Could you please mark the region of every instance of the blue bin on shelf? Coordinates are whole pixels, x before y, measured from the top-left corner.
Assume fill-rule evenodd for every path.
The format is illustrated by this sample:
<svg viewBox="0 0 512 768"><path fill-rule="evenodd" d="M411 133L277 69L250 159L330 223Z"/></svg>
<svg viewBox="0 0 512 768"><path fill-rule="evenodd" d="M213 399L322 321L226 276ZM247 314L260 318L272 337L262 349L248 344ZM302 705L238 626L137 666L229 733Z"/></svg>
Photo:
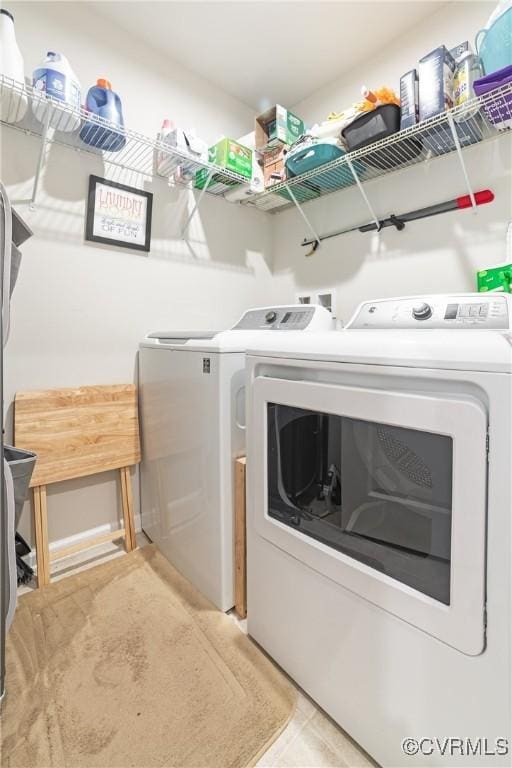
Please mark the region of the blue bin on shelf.
<svg viewBox="0 0 512 768"><path fill-rule="evenodd" d="M324 165L344 156L346 152L336 144L325 142L310 144L289 153L286 158L287 179L291 179L306 173L320 168ZM321 195L326 192L341 189L354 183L354 178L349 165L341 164L323 173L319 173L293 187L294 193L299 201L304 201ZM357 174L361 175L364 167L356 160L353 164Z"/></svg>
<svg viewBox="0 0 512 768"><path fill-rule="evenodd" d="M112 91L110 81L99 78L96 86L91 87L87 94L85 109L90 113L104 119L118 127L117 129L104 126L92 120L86 120L83 124L80 131L80 138L84 143L105 151L115 152L120 150L126 145L126 138L124 134L124 122L121 101L118 95Z"/></svg>
<svg viewBox="0 0 512 768"><path fill-rule="evenodd" d="M482 61L485 74L488 75L512 65L512 5L500 14L488 29L480 30L477 34L475 40L475 46Z"/></svg>

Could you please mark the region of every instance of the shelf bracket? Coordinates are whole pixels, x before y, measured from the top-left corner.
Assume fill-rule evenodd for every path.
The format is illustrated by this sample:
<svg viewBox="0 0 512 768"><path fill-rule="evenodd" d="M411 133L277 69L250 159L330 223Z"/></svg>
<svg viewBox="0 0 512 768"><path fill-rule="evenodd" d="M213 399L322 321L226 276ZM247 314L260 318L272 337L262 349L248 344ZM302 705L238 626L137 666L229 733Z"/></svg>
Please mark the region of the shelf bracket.
<svg viewBox="0 0 512 768"><path fill-rule="evenodd" d="M46 154L48 139L48 134L50 126L50 121L52 110L48 107L47 109L42 131L41 136L41 144L33 183L32 194L30 198L24 199L13 200L13 204L18 205L25 204L29 204L29 210L34 211L36 207L36 201Z"/></svg>
<svg viewBox="0 0 512 768"><path fill-rule="evenodd" d="M375 224L378 232L380 231L381 227L380 222L374 211L374 210L366 193L355 169L352 161L349 155L347 157L347 162L356 183L362 196L369 211L374 224Z"/></svg>
<svg viewBox="0 0 512 768"><path fill-rule="evenodd" d="M209 171L205 181L205 183L199 194L189 215L181 231L181 239L184 240L186 239L186 235L189 228L191 222L198 209L209 186L214 172L213 167Z"/></svg>
<svg viewBox="0 0 512 768"><path fill-rule="evenodd" d="M320 245L321 239L317 233L313 226L304 212L300 204L296 198L290 186L285 182L284 186L304 221L309 230L312 234L313 238L316 243L314 250Z"/></svg>
<svg viewBox="0 0 512 768"><path fill-rule="evenodd" d="M457 133L452 113L447 111L447 118L459 160L469 196L472 203L473 213L477 213L477 205L475 197L469 178L463 155L459 137Z"/></svg>

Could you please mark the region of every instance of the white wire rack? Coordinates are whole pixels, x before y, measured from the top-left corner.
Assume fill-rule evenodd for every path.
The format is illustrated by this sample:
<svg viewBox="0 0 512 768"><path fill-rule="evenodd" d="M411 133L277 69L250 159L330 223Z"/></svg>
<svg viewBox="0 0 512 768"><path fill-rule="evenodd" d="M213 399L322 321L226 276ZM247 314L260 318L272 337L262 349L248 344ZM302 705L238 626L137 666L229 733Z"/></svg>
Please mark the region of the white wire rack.
<svg viewBox="0 0 512 768"><path fill-rule="evenodd" d="M358 150L346 154L313 170L274 185L266 191L245 200L244 205L252 205L264 211L279 212L295 204L299 207L306 202L357 184L369 204L363 189L365 182L378 178L398 170L456 151L460 157L462 148L493 138L512 128L512 82L482 96L472 99L465 104Z"/></svg>
<svg viewBox="0 0 512 768"><path fill-rule="evenodd" d="M120 129L118 125L82 109L77 110L62 102L51 98L29 86L0 75L0 121L2 125L39 138L41 142L40 160L35 175L34 189L31 202L35 202L40 171L44 158L44 148L47 143L63 145L78 151L103 157L103 162L148 176L156 176L156 158L160 158L159 173L176 184L175 174L184 171L185 178L182 184L193 185L196 172L203 171L203 192L219 196L236 185L248 182L245 178L226 169L193 159L188 155L156 139L150 138L127 128Z"/></svg>

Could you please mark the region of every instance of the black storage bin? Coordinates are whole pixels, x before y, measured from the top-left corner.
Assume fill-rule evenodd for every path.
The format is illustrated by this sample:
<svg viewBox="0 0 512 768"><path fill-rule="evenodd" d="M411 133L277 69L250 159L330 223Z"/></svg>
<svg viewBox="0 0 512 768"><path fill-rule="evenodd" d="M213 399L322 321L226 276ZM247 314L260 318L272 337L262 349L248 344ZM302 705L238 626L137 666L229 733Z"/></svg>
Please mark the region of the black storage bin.
<svg viewBox="0 0 512 768"><path fill-rule="evenodd" d="M343 130L342 134L351 152L381 140L398 132L400 127L400 108L394 104L385 104L368 113L363 114ZM422 144L418 137L408 136L395 146L384 149L378 149L361 159L366 165L385 171L401 165L413 159L419 155L422 149Z"/></svg>
<svg viewBox="0 0 512 768"><path fill-rule="evenodd" d="M346 142L349 150L352 151L382 139L397 132L400 126L400 108L394 104L386 104L378 107L374 110L363 114L342 130L342 135Z"/></svg>

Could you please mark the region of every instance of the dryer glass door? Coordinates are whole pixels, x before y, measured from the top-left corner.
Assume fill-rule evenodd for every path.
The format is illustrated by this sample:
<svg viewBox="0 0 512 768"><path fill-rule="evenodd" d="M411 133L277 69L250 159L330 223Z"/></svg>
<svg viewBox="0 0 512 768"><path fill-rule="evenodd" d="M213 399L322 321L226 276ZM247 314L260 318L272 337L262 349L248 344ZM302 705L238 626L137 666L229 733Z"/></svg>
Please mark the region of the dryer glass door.
<svg viewBox="0 0 512 768"><path fill-rule="evenodd" d="M450 589L453 440L450 436L277 404L269 402L267 415L268 441L268 515L295 529L445 604L450 605Z"/></svg>
<svg viewBox="0 0 512 768"><path fill-rule="evenodd" d="M483 406L473 398L433 395L274 378L263 376L255 379L252 389L250 456L255 529L261 536L350 591L466 653L477 656L484 648L486 487L487 475L487 415Z"/></svg>

